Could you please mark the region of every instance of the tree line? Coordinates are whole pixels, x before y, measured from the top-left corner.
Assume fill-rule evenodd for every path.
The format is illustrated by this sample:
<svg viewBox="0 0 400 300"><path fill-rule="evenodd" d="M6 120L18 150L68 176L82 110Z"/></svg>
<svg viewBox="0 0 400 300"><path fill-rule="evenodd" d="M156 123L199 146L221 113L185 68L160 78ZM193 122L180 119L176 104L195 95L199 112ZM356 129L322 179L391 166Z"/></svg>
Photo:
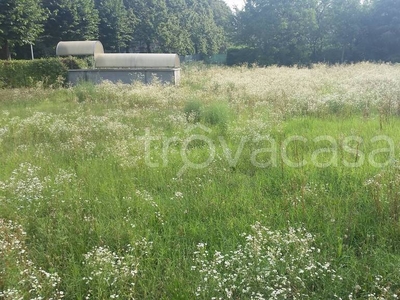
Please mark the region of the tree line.
<svg viewBox="0 0 400 300"><path fill-rule="evenodd" d="M62 40L101 40L107 52L175 52L183 55L188 54L203 54L207 55L225 51L228 45L228 33L231 27L233 14L223 0L0 0L0 58L5 59L10 58L12 51L17 51L20 45L35 44L35 52L42 56L53 56L58 42Z"/></svg>
<svg viewBox="0 0 400 300"><path fill-rule="evenodd" d="M272 64L289 65L314 62L355 62L364 60L400 62L400 0L394 0L285 0L247 0L244 10L237 12L236 43L246 46L248 55L253 61L263 64Z"/></svg>
<svg viewBox="0 0 400 300"><path fill-rule="evenodd" d="M54 56L55 47L60 40L90 40L97 39L102 42L107 52L173 52L181 55L192 54L208 55L227 52L236 55L236 62L254 62L262 65L277 64L282 65L305 64L315 62L354 62L364 60L400 62L400 0L246 0L243 9L232 12L223 0L0 0L0 58L21 57L21 46L34 44L37 56Z"/></svg>

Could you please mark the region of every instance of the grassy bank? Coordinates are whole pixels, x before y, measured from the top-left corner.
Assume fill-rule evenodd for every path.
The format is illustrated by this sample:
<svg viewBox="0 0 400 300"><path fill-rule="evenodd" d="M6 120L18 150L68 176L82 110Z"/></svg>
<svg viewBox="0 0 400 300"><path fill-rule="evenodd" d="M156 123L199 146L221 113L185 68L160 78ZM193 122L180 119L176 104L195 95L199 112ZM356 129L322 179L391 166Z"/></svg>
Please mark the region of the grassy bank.
<svg viewBox="0 0 400 300"><path fill-rule="evenodd" d="M83 85L68 89L4 89L0 91L0 299L38 298L69 299L190 299L196 297L200 299L305 299L396 299L400 294L400 222L400 172L398 147L400 140L400 66L365 64L348 66L316 66L312 69L278 68L257 69L192 66L183 70L183 83L177 87L156 85Z"/></svg>

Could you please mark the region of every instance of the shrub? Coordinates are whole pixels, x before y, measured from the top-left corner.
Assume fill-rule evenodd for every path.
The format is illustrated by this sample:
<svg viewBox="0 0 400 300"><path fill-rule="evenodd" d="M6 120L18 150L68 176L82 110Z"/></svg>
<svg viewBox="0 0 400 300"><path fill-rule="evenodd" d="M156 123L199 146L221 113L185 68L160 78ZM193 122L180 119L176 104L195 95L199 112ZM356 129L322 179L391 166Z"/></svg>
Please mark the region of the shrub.
<svg viewBox="0 0 400 300"><path fill-rule="evenodd" d="M95 101L97 97L98 99L99 97L99 93L96 93L95 85L91 82L81 81L74 89L75 94L77 98L78 102L93 101Z"/></svg>
<svg viewBox="0 0 400 300"><path fill-rule="evenodd" d="M259 50L251 48L246 47L244 48L231 48L227 50L226 64L229 66L258 63Z"/></svg>
<svg viewBox="0 0 400 300"><path fill-rule="evenodd" d="M89 67L90 59L79 59L69 56L70 57L66 57L60 58L61 62L69 69L85 69Z"/></svg>
<svg viewBox="0 0 400 300"><path fill-rule="evenodd" d="M201 113L201 109L202 105L201 101L197 100L191 100L187 102L184 108L184 110L186 117L187 121L190 122L196 123L200 121Z"/></svg>
<svg viewBox="0 0 400 300"><path fill-rule="evenodd" d="M192 123L197 123L201 121L208 124L208 125L225 127L228 122L229 118L230 112L229 106L225 103L218 102L209 104L211 105L203 107L203 103L200 100L194 99L189 101L185 104L184 111L187 122Z"/></svg>
<svg viewBox="0 0 400 300"><path fill-rule="evenodd" d="M26 60L0 61L0 87L7 88L32 87L38 85L36 84L41 83L46 87L55 86L57 87L66 83L68 73L68 69L75 69L83 68L87 65L84 61L73 58L50 58L46 59Z"/></svg>
<svg viewBox="0 0 400 300"><path fill-rule="evenodd" d="M214 103L207 107L206 107L202 113L202 119L204 119L204 121L210 125L215 125L224 126L227 124L229 117L229 108L227 104L223 103Z"/></svg>

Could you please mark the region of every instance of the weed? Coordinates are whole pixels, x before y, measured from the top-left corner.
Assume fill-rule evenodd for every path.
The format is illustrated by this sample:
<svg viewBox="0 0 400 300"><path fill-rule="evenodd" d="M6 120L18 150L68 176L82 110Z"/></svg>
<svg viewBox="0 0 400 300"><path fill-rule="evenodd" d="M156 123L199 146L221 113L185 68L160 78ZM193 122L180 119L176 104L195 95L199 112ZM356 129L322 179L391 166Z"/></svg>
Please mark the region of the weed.
<svg viewBox="0 0 400 300"><path fill-rule="evenodd" d="M180 86L110 84L106 81L100 85L82 84L66 89L50 89L40 85L27 89L0 89L0 299L107 299L111 298L168 299L216 298L227 299L295 298L394 299L399 296L400 173L398 166L400 137L398 65L361 63L347 66L314 65L312 70L272 66L268 68L185 66Z"/></svg>
<svg viewBox="0 0 400 300"><path fill-rule="evenodd" d="M213 126L217 126L226 127L229 120L229 117L230 113L228 104L223 103L213 103L206 107L202 113L202 119L208 124Z"/></svg>
<svg viewBox="0 0 400 300"><path fill-rule="evenodd" d="M184 110L184 114L185 112L187 122L194 123L200 122L202 109L202 104L200 100L189 100L185 105Z"/></svg>

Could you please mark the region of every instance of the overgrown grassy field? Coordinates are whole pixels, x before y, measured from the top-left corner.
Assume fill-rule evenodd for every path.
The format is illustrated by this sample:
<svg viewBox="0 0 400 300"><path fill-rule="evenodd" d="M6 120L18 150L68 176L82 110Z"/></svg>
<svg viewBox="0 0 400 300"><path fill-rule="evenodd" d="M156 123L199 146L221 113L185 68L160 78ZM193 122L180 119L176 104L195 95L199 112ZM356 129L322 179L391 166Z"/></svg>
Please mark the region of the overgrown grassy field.
<svg viewBox="0 0 400 300"><path fill-rule="evenodd" d="M284 68L208 67L201 65L184 67L181 86L104 84L100 86L84 85L66 89L2 89L0 95L0 299L352 299L397 299L400 295L400 129L400 65L362 64L333 67L317 65L310 69Z"/></svg>

